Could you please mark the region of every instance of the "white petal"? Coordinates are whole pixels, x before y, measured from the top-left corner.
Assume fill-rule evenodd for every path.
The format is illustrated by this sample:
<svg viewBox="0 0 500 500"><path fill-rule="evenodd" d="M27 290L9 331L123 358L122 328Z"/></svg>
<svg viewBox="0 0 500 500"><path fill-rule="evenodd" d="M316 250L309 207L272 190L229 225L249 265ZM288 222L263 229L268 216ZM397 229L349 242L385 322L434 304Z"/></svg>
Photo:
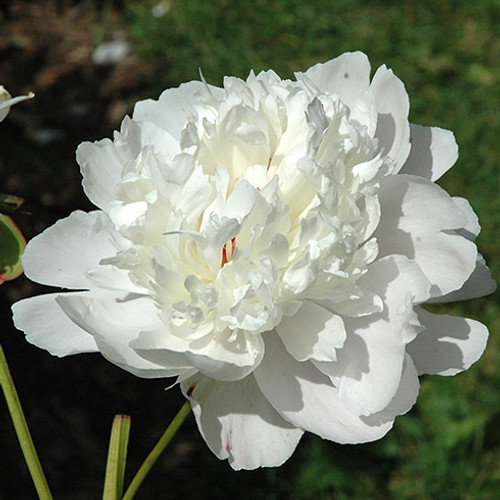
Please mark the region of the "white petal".
<svg viewBox="0 0 500 500"><path fill-rule="evenodd" d="M70 319L81 328L93 335L96 343L103 356L120 367L138 376L149 378L170 376L170 372L166 371L162 366L152 363L137 355L129 345L132 340L136 339L142 330L151 330L157 328L161 323L157 316L158 311L149 297L120 294L104 291L97 293L61 294L56 298L57 302Z"/></svg>
<svg viewBox="0 0 500 500"><path fill-rule="evenodd" d="M33 344L48 351L53 355L60 357L73 354L98 351L94 338L88 333L80 328L69 319L56 302L56 297L60 294L47 294L25 299L17 302L12 306L14 323L16 327L26 333L26 339Z"/></svg>
<svg viewBox="0 0 500 500"><path fill-rule="evenodd" d="M407 343L412 340L421 329L413 309L415 302L421 302L427 299L430 287L428 282L417 265L401 256L392 256L372 264L364 280L372 287L377 287L384 304L384 311L364 318L345 318L345 325L348 333L346 341L342 349L337 352L338 362L319 365L323 372L331 376L338 389L339 396L349 409L359 415L369 415L384 410L395 396L400 386Z"/></svg>
<svg viewBox="0 0 500 500"><path fill-rule="evenodd" d="M265 335L266 354L260 366L255 370L254 375L261 390L273 406L285 419L298 428L315 433L321 437L341 443L361 443L375 440L383 436L392 427L392 421L378 421L373 423L367 418L357 416L347 408L338 396L337 390L328 378L324 375L310 362L298 362L287 353L278 336L274 334Z"/></svg>
<svg viewBox="0 0 500 500"><path fill-rule="evenodd" d="M110 265L100 265L98 268L92 269L86 272L87 278L91 281L92 285L90 288L96 287L111 290L117 290L135 292L141 294L145 293L145 288L140 287L132 283L129 276L129 271Z"/></svg>
<svg viewBox="0 0 500 500"><path fill-rule="evenodd" d="M350 116L350 120L356 122L365 127L369 136L374 137L376 129L377 119L377 111L373 93L371 89L367 89L363 94L359 95L355 103L351 108Z"/></svg>
<svg viewBox="0 0 500 500"><path fill-rule="evenodd" d="M420 177L400 174L388 177L383 180L379 197L385 208L387 213L383 213L382 218L395 217L400 218L400 227L405 230L410 230L414 227L424 231L429 229L440 230L459 229L465 227L468 221L467 217L448 194L436 184Z"/></svg>
<svg viewBox="0 0 500 500"><path fill-rule="evenodd" d="M344 376L340 378L338 389L339 396L349 409L357 414L366 416L383 410L389 403L395 395L400 383L403 368L404 352L404 345L386 338L381 338L379 342L367 342L365 337L361 339L354 334L350 333L348 338L352 339L346 347L345 355L351 357L353 365L347 365ZM369 334L376 336L382 332L383 325L377 325L370 327ZM361 375L359 380L355 379L355 374ZM359 359L352 359L358 353Z"/></svg>
<svg viewBox="0 0 500 500"><path fill-rule="evenodd" d="M419 374L430 374L453 375L469 368L473 363L477 361L485 349L488 336L488 330L483 324L471 319L446 315L433 314L421 309L419 313L419 320L426 328L412 343L407 346L407 350L413 359Z"/></svg>
<svg viewBox="0 0 500 500"><path fill-rule="evenodd" d="M120 240L109 219L104 213L97 211L86 213L79 211L74 211L68 218L60 220L30 241L23 255L22 260L26 275L32 280L44 284L73 289L92 288L92 283L84 273L93 269L104 268L99 265L101 259L116 255L117 249L112 242ZM124 276L120 276L120 281L125 284ZM129 282L132 290L133 285Z"/></svg>
<svg viewBox="0 0 500 500"><path fill-rule="evenodd" d="M224 90L207 84L203 82L192 81L180 85L178 88L173 88L165 90L161 95L158 101L150 99L138 102L135 106L133 116L133 120L146 121L151 121L166 131L175 138L179 140L181 132L185 126L187 121L194 116L196 111L200 111L200 104L202 104L202 98L208 99L211 95L217 98L222 97Z"/></svg>
<svg viewBox="0 0 500 500"><path fill-rule="evenodd" d="M193 367L205 375L218 380L230 381L239 380L251 373L260 362L264 353L264 346L261 336L241 331L235 337L230 330L217 334L208 334L201 338L191 339L182 338L167 332L164 327L155 332L144 332L131 344L135 351L145 358L162 365L168 366L169 360L177 359L178 366L184 366L181 355L189 367Z"/></svg>
<svg viewBox="0 0 500 500"><path fill-rule="evenodd" d="M182 372L192 369L192 365L187 359L183 352L177 352L165 348L163 340L171 334L165 329L153 331L141 331L138 338L131 341L129 346L141 357L157 365L163 366L170 372L170 376L178 375Z"/></svg>
<svg viewBox="0 0 500 500"><path fill-rule="evenodd" d="M368 271L359 281L360 286L369 288L381 298L385 308L378 316L387 318L387 314L392 315L388 320L404 322L406 318L402 317L405 304L419 304L428 300L431 292L431 285L418 264L402 255L392 255L380 259L369 266Z"/></svg>
<svg viewBox="0 0 500 500"><path fill-rule="evenodd" d="M318 302L328 309L342 316L357 317L370 315L376 312L382 311L383 305L379 296L371 291L363 290L361 295L349 294L346 289L345 298L339 302L328 300L319 300Z"/></svg>
<svg viewBox="0 0 500 500"><path fill-rule="evenodd" d="M241 331L236 334L229 330L215 334L209 333L205 335L201 334L194 338L183 338L168 331L164 325L156 331L145 331L140 334L138 339L131 344L135 351L145 358L164 366L193 367L205 375L216 379L228 381L239 380L250 374L260 362L264 353L264 343L260 336Z"/></svg>
<svg viewBox="0 0 500 500"><path fill-rule="evenodd" d="M433 292L434 296L445 294L460 287L468 280L474 269L477 256L477 249L473 243L455 235L440 234L435 236L428 235L425 242L416 245L415 252L415 257L419 265L435 287Z"/></svg>
<svg viewBox="0 0 500 500"><path fill-rule="evenodd" d="M406 354L404 362L403 371L399 387L395 396L386 408L380 412L371 415L367 417L361 417L364 421L373 425L377 422L383 423L392 420L396 417L407 413L416 402L418 395L420 386L417 371L410 356Z"/></svg>
<svg viewBox="0 0 500 500"><path fill-rule="evenodd" d="M398 416L408 412L415 403L417 399L420 385L418 378L418 374L412 359L408 354L404 354L402 370L398 378L399 384L392 399L382 410L369 415L360 417L362 421L372 425L386 423L393 420ZM319 367L324 374L329 371L327 365L333 365L333 363L313 363ZM380 387L377 387L373 390L378 391ZM361 344L360 347L360 352L362 352Z"/></svg>
<svg viewBox="0 0 500 500"><path fill-rule="evenodd" d="M481 229L478 218L467 199L460 197L451 197L456 206L463 212L467 219L467 222L463 229L460 229L460 234L466 237L472 241L479 235Z"/></svg>
<svg viewBox="0 0 500 500"><path fill-rule="evenodd" d="M468 224L467 216L457 206L448 194L438 186L425 179L416 176L398 175L383 179L379 193L382 214L379 225L374 234L379 244L380 256L398 253L416 261L433 286L433 295L438 296L446 294L461 287L471 274L476 264L477 250L475 244L456 232Z"/></svg>
<svg viewBox="0 0 500 500"><path fill-rule="evenodd" d="M256 190L247 180L240 179L236 184L233 190L226 201L222 215L229 218L235 218L241 223L244 218L250 213L254 206L256 201Z"/></svg>
<svg viewBox="0 0 500 500"><path fill-rule="evenodd" d="M108 210L107 212L110 218L118 229L132 224L146 213L148 207L146 201L139 201L125 204L117 204Z"/></svg>
<svg viewBox="0 0 500 500"><path fill-rule="evenodd" d="M370 68L370 64L366 55L361 52L345 53L338 57L325 63L316 64L307 70L305 74L317 87L320 91L332 93L338 95L343 103L350 107L354 105L360 95L364 93L369 88ZM300 79L300 73L296 76Z"/></svg>
<svg viewBox="0 0 500 500"><path fill-rule="evenodd" d="M458 158L458 147L452 132L447 130L436 127L429 127L410 124L410 129L411 151L400 173L421 176L432 181L439 179L442 175L452 167Z"/></svg>
<svg viewBox="0 0 500 500"><path fill-rule="evenodd" d="M200 345L185 353L187 358L202 374L221 380L230 381L239 380L251 373L259 364L264 354L264 344L259 334L241 332L237 335L245 339L232 346L232 342L223 338Z"/></svg>
<svg viewBox="0 0 500 500"><path fill-rule="evenodd" d="M221 382L198 375L180 383L185 396L189 398L200 432L214 454L221 459L227 459L234 470L253 469L263 466L279 466L287 460L293 452L303 434L302 430L294 428L276 412L265 398L255 382L253 375L236 382Z"/></svg>
<svg viewBox="0 0 500 500"><path fill-rule="evenodd" d="M134 157L127 147L116 145L109 139L104 139L93 143L89 142L84 142L79 145L76 152L76 159L80 166L83 179L82 184L85 192L89 199L98 207L107 212L113 207L113 202L116 198L115 193L116 186L121 180L122 170L127 163L134 159Z"/></svg>
<svg viewBox="0 0 500 500"><path fill-rule="evenodd" d="M471 299L485 296L494 293L497 288L497 284L493 278L491 272L488 268L484 259L481 254L477 254L477 259L476 266L474 270L462 287L445 295L434 298L431 302L451 302Z"/></svg>
<svg viewBox="0 0 500 500"><path fill-rule="evenodd" d="M298 361L304 361L312 359L319 361L329 361L336 360L336 348L342 347L346 336L344 325L341 318L322 307L309 301L305 301L298 312L293 317L284 317L276 328L288 352Z"/></svg>
<svg viewBox="0 0 500 500"><path fill-rule="evenodd" d="M161 160L169 164L176 154L180 153L180 148L179 141L166 131L155 123L132 120L127 117L123 121L120 133L115 133L115 143L118 148L125 143L130 150L131 155L136 159L145 149L148 145L155 154L159 153ZM126 168L127 164L122 166Z"/></svg>
<svg viewBox="0 0 500 500"><path fill-rule="evenodd" d="M191 221L197 220L200 215L212 196L212 187L209 180L209 176L203 172L202 167L198 166L183 185L175 205L174 210L182 212L189 228Z"/></svg>
<svg viewBox="0 0 500 500"><path fill-rule="evenodd" d="M379 67L374 76L371 85L378 114L377 125L375 136L379 141L379 147L383 154L392 158L396 166L396 171L402 167L408 156L410 151L410 132L408 120L409 106L409 101L407 93L403 84L400 79L395 76L392 71L383 66Z"/></svg>
<svg viewBox="0 0 500 500"><path fill-rule="evenodd" d="M482 255L478 253L476 257L476 265L474 270L462 287L443 296L436 297L432 302L449 302L476 298L491 294L496 290L496 283L493 279L491 274ZM481 229L477 215L474 212L469 202L465 198L457 197L453 197L452 200L457 206L467 217L467 222L463 229L457 230L457 233L472 241L479 235Z"/></svg>

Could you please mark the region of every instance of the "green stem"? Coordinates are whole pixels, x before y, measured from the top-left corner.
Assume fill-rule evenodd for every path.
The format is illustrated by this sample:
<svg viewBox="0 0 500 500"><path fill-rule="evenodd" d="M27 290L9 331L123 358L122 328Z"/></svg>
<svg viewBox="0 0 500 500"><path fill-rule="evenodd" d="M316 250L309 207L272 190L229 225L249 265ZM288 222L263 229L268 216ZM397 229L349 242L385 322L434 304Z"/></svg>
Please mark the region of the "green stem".
<svg viewBox="0 0 500 500"><path fill-rule="evenodd" d="M143 481L164 450L175 435L190 412L190 403L186 401L167 428L153 449L143 463L130 484L122 500L132 500Z"/></svg>
<svg viewBox="0 0 500 500"><path fill-rule="evenodd" d="M13 380L11 376L5 356L1 344L0 347L0 381L19 442L40 500L52 500L53 498L48 485L31 436L21 405Z"/></svg>
<svg viewBox="0 0 500 500"><path fill-rule="evenodd" d="M113 422L110 440L104 487L103 496L103 500L119 500L123 493L123 482L126 463L128 442L129 438L131 420L129 416L125 415L116 415Z"/></svg>

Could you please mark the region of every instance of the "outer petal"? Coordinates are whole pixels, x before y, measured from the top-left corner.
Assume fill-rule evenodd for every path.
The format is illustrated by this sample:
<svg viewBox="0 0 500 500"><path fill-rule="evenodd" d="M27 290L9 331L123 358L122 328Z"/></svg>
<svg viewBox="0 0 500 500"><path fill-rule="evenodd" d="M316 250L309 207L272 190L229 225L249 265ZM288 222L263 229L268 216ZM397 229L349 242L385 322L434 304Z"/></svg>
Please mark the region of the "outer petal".
<svg viewBox="0 0 500 500"><path fill-rule="evenodd" d="M305 74L317 87L320 91L333 93L338 95L343 103L350 107L354 105L361 94L363 94L369 88L370 80L370 64L366 55L361 52L348 52L334 59L322 64L317 64L308 69ZM296 77L300 79L300 72Z"/></svg>
<svg viewBox="0 0 500 500"><path fill-rule="evenodd" d="M366 417L361 418L368 423L374 424L378 422L382 423L393 420L398 416L407 413L416 402L418 395L420 386L417 371L410 356L406 354L404 362L400 385L395 396L386 408L380 412L371 415Z"/></svg>
<svg viewBox="0 0 500 500"><path fill-rule="evenodd" d="M338 361L334 363L322 363L317 365L324 373L330 376L337 387L339 396L349 409L359 415L369 415L384 410L395 396L400 386L405 356L405 348L408 342L414 338L421 328L413 308L415 302L423 302L428 298L430 285L416 264L400 256L391 256L371 265L368 273L363 279L366 285L378 291L383 300L384 310L368 317L358 318L346 318L345 323L348 334L344 346L338 353Z"/></svg>
<svg viewBox="0 0 500 500"><path fill-rule="evenodd" d="M84 142L77 148L76 157L80 165L83 178L82 184L85 192L91 201L97 206L109 214L117 205L117 186L123 182L126 171L134 161L145 161L143 153L145 148L150 147L151 151L159 154L164 162L169 163L179 150L179 143L168 133L153 123L140 123L125 117L122 123L120 132L115 132L113 141L106 139L92 143Z"/></svg>
<svg viewBox="0 0 500 500"><path fill-rule="evenodd" d="M477 255L476 267L468 279L461 288L445 295L433 299L432 302L451 302L471 299L485 296L495 292L497 285L492 277L491 273L486 264L484 259L481 254Z"/></svg>
<svg viewBox="0 0 500 500"><path fill-rule="evenodd" d="M481 297L493 293L496 289L496 283L493 279L484 259L482 255L478 253L476 259L476 265L474 270L462 287L445 295L434 298L432 302L450 302L464 300ZM457 206L467 217L467 223L463 229L457 230L457 233L472 241L477 237L481 230L477 216L474 212L469 202L465 198L457 197L453 197L452 200Z"/></svg>
<svg viewBox="0 0 500 500"><path fill-rule="evenodd" d="M209 334L197 339L187 339L179 337L167 331L164 325L159 330L144 332L131 344L135 351L143 357L161 365L168 366L170 360L174 361L175 366L184 366L182 356L189 367L194 367L205 375L218 380L231 381L239 380L251 373L260 362L264 353L264 345L260 335L253 334L241 331L236 339L232 338L234 333L229 330L215 335Z"/></svg>
<svg viewBox="0 0 500 500"><path fill-rule="evenodd" d="M379 141L379 147L383 154L387 155L394 160L396 167L396 171L402 167L408 156L410 151L410 134L408 118L409 110L409 101L407 93L403 84L400 79L395 76L392 71L383 66L379 67L374 76L371 84L378 115L377 125L375 136Z"/></svg>
<svg viewBox="0 0 500 500"><path fill-rule="evenodd" d="M467 218L467 222L465 226L460 230L460 234L466 237L472 241L479 235L481 229L478 218L467 199L460 197L451 197L456 206L465 214Z"/></svg>
<svg viewBox="0 0 500 500"><path fill-rule="evenodd" d="M197 375L180 383L185 396L189 398L200 432L210 448L219 459L228 459L233 469L253 469L263 466L279 466L288 459L296 447L304 431L295 428L283 419L271 406L258 387L253 376L249 376L237 382L221 382L199 375Z"/></svg>
<svg viewBox="0 0 500 500"><path fill-rule="evenodd" d="M83 177L82 185L87 196L96 206L107 212L109 212L113 206L113 202L116 198L115 191L117 184L121 182L122 172L126 164L136 157L130 150L128 145L124 144L117 144L108 139L104 139L93 143L89 142L84 142L79 145L76 152L76 159L80 166ZM126 121L123 122L122 129L126 126Z"/></svg>
<svg viewBox="0 0 500 500"><path fill-rule="evenodd" d="M469 368L475 362L479 359L485 349L488 336L488 330L484 325L474 320L465 318L434 314L421 309L419 313L419 320L426 328L412 343L407 346L407 350L413 359L419 374L429 374L454 375Z"/></svg>
<svg viewBox="0 0 500 500"><path fill-rule="evenodd" d="M239 332L242 338L241 343L246 347L240 351L240 346L232 346L230 339L222 338L218 341L211 341L207 344L201 345L195 350L186 353L187 359L202 373L215 377L220 380L228 380L230 381L239 380L252 372L261 361L264 354L264 344L260 335L243 332ZM228 331L227 336L231 335Z"/></svg>
<svg viewBox="0 0 500 500"><path fill-rule="evenodd" d="M17 302L12 306L14 325L20 330L25 331L27 340L38 347L48 350L53 355L60 357L73 354L98 351L94 338L88 333L80 328L67 317L56 302L57 294L47 294L29 298Z"/></svg>
<svg viewBox="0 0 500 500"><path fill-rule="evenodd" d="M200 104L203 98L206 100L212 97L219 98L224 94L224 90L207 84L203 82L192 81L180 85L179 87L165 90L161 95L158 101L150 99L138 102L135 106L133 116L133 120L145 121L149 121L154 123L166 131L173 137L180 141L180 134L185 126L187 121L194 116L197 108L201 111Z"/></svg>
<svg viewBox="0 0 500 500"><path fill-rule="evenodd" d="M119 237L107 216L99 211L88 213L75 211L68 217L57 222L29 242L22 258L23 265L27 276L32 280L43 284L73 289L92 288L92 283L86 275L87 271L99 268L103 271L107 266L99 266L100 259L116 255L117 246L113 243L119 241ZM120 274L120 281L121 285L128 282L131 290L136 290L131 282Z"/></svg>
<svg viewBox="0 0 500 500"><path fill-rule="evenodd" d="M381 437L392 427L392 421L378 419L375 423L368 418L357 416L346 407L339 397L336 389L331 382L329 378L324 375L310 362L297 362L287 353L278 336L271 334L265 336L266 354L262 363L254 372L255 378L260 388L275 409L288 421L295 426L314 433L324 438L341 443L358 443L372 441Z"/></svg>
<svg viewBox="0 0 500 500"><path fill-rule="evenodd" d="M346 337L344 325L341 318L323 307L306 300L298 312L292 318L284 317L276 328L288 352L298 361L305 361L311 359L319 361L333 361L337 359L335 349L342 347Z"/></svg>
<svg viewBox="0 0 500 500"><path fill-rule="evenodd" d="M382 214L379 225L374 234L379 244L379 255L402 254L416 261L433 286L433 296L443 295L461 287L475 269L477 252L475 244L454 231L465 227L468 223L466 215L461 211L446 192L436 185L420 177L403 175L396 175L385 179L379 192L379 196Z"/></svg>
<svg viewBox="0 0 500 500"><path fill-rule="evenodd" d="M411 150L409 156L400 172L401 173L421 176L432 181L439 179L442 175L452 167L458 158L458 148L453 132L436 127L427 127L418 125L410 124L410 130Z"/></svg>
<svg viewBox="0 0 500 500"><path fill-rule="evenodd" d="M59 295L56 300L68 317L79 327L92 334L100 351L108 360L138 376L149 378L171 376L171 372L156 364L152 363L137 355L129 345L131 341L138 337L140 331L157 328L161 323L157 316L157 311L150 297L112 293L111 292L95 293L85 292Z"/></svg>
<svg viewBox="0 0 500 500"><path fill-rule="evenodd" d="M184 352L176 352L165 348L163 340L171 334L165 329L155 331L146 331L140 332L137 339L131 340L130 346L139 356L155 364L163 366L171 371L171 376L178 375L181 371L192 369L192 365L187 360Z"/></svg>

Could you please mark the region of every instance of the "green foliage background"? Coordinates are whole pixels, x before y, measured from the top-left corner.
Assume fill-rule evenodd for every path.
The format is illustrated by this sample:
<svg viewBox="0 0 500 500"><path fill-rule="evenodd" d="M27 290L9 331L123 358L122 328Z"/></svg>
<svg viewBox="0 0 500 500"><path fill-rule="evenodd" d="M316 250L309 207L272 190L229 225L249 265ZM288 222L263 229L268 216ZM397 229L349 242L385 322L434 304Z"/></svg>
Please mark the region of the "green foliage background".
<svg viewBox="0 0 500 500"><path fill-rule="evenodd" d="M493 0L461 1L443 0L402 1L360 0L317 1L285 0L239 2L228 0L173 0L162 3L168 12L155 18L151 7L159 4L140 1L126 2L126 24L139 56L156 68L155 78L150 81L149 96L187 80L198 79L198 67L210 83L220 85L223 75L246 76L251 69L257 71L272 68L283 77L293 77L293 72L352 50L367 52L374 69L385 63L403 80L410 96L412 122L443 127L454 131L460 147L460 159L456 165L439 183L452 194L468 197L479 216L483 229L478 243L497 279L500 275L498 238L495 229L500 227L499 167L500 101L500 3ZM484 357L466 373L453 377L424 377L418 403L411 413L397 420L394 430L380 442L361 446L340 446L306 435L293 458L282 467L263 472L266 482L241 495L246 498L337 499L495 499L500 490L500 307L498 292L489 298L442 307L442 311L475 318L488 324L492 335Z"/></svg>

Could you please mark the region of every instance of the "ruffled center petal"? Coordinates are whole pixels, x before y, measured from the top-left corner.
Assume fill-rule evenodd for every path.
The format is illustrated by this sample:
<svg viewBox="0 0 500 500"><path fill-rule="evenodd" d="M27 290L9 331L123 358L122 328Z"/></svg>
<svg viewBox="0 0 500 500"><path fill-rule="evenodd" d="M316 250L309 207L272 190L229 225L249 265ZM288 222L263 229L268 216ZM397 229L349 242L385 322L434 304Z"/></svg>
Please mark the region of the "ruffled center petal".
<svg viewBox="0 0 500 500"><path fill-rule="evenodd" d="M393 159L382 154L377 140L368 133L377 126L362 124L334 92L321 91L304 75L296 82L281 81L272 71L248 77L247 81L226 77L224 95L215 98L209 87L196 89L198 102L186 116L187 122L179 134L180 149L170 156L156 144L168 144L171 134L149 104L139 107L136 115L147 122L127 122L116 142L126 134L135 151L120 151L125 161L108 212L122 239L129 240L129 247L100 262L127 272L131 281L151 296L173 344L185 346L195 368L222 380L238 378L221 361L224 353L245 356L236 345L250 345L257 350L252 369L259 364L263 351L263 341L249 342L249 335L258 336L294 316L305 302L328 315L314 340L301 339L299 334L282 326L278 331L298 359L311 356L321 360L334 357L327 344L340 347L346 337L339 314L357 317L370 315L382 308L377 294L361 285L360 279L377 256L378 244L371 236L381 217L377 194L382 179L393 172ZM235 366L248 366L248 361L232 360Z"/></svg>

